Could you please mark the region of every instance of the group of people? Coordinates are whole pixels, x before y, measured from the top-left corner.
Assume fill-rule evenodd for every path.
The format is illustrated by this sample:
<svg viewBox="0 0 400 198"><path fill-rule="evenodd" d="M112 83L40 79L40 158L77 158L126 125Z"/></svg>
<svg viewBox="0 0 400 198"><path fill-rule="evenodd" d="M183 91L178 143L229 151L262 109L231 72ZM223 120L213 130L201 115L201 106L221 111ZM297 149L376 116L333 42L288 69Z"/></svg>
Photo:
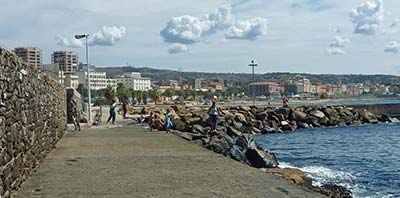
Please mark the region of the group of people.
<svg viewBox="0 0 400 198"><path fill-rule="evenodd" d="M153 112L150 112L150 115L146 118L144 117L145 113L144 108L141 113L141 117L138 118L138 122L141 123L145 123L146 119L151 132L154 128L156 130L170 132L170 131L173 126L172 120L171 109L167 108L165 115L164 113L165 118L164 120L158 115ZM210 127L211 127L211 132L216 132L217 130L217 124L219 112L219 110L217 106L215 101L214 102L213 100L212 105L208 110ZM107 120L107 123L112 122L112 124L115 124L116 114L116 110L117 104L115 100L112 100L112 101L109 106L110 110L109 111L109 116ZM122 101L122 113L124 120L126 117L127 109L127 105L126 101Z"/></svg>
<svg viewBox="0 0 400 198"><path fill-rule="evenodd" d="M165 114L165 123L158 115L151 112L148 118L148 124L151 132L154 129L161 131L165 131L168 133L173 126L172 120L171 110L168 108ZM217 123L218 119L219 111L218 107L216 106L216 102L213 102L211 107L208 109L210 128L211 126L211 131L209 132L213 133L217 131ZM142 112L142 116L143 114L145 112Z"/></svg>

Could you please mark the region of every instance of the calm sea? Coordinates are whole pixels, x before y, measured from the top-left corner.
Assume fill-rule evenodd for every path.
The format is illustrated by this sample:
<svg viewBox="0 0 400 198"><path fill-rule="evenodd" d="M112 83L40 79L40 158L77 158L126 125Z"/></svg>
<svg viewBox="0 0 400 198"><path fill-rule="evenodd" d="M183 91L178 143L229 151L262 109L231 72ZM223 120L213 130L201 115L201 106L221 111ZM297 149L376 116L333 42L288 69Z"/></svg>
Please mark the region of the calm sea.
<svg viewBox="0 0 400 198"><path fill-rule="evenodd" d="M345 186L351 190L356 197L371 198L389 198L400 197L400 123L393 123L391 124L369 125L354 127L346 127L305 130L287 134L275 134L260 136L254 138L260 146L266 148L275 153L282 167L298 167L314 180L314 185L320 185L328 183L334 183Z"/></svg>

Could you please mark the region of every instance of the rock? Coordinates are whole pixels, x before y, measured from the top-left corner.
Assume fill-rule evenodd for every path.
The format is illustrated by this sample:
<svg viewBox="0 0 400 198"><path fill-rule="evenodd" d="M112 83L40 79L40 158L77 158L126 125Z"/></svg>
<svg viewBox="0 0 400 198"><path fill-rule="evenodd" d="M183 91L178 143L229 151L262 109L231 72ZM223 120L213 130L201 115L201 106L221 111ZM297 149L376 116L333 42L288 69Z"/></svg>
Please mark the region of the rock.
<svg viewBox="0 0 400 198"><path fill-rule="evenodd" d="M295 110L293 113L293 120L298 121L302 121L306 120L308 116L307 115L307 114L301 111Z"/></svg>
<svg viewBox="0 0 400 198"><path fill-rule="evenodd" d="M243 114L239 113L236 113L235 116L235 120L242 123L246 123L246 118Z"/></svg>
<svg viewBox="0 0 400 198"><path fill-rule="evenodd" d="M325 117L325 115L322 111L316 110L314 110L310 112L310 115L315 117L321 119Z"/></svg>
<svg viewBox="0 0 400 198"><path fill-rule="evenodd" d="M278 174L283 176L283 178L293 184L299 185L307 187L311 187L312 186L312 182L311 179L306 177L305 174L305 173L298 169L290 168L283 168L285 169L277 168L267 169L268 174L269 173Z"/></svg>
<svg viewBox="0 0 400 198"><path fill-rule="evenodd" d="M325 195L329 197L330 198L352 198L353 196L352 192L344 187L336 185L330 184L326 185L324 185L320 187L313 187L313 190L320 193Z"/></svg>
<svg viewBox="0 0 400 198"><path fill-rule="evenodd" d="M227 134L230 136L241 136L242 134L243 133L238 130L230 126L228 126L227 129Z"/></svg>
<svg viewBox="0 0 400 198"><path fill-rule="evenodd" d="M249 141L250 141L248 136L246 135L242 135L238 137L236 137L235 145L241 148L242 152L243 151L247 150L249 145Z"/></svg>
<svg viewBox="0 0 400 198"><path fill-rule="evenodd" d="M260 149L256 148L252 147L254 148L249 148L245 153L245 155L251 165L252 166L256 168L274 168L278 166L278 164L277 160L274 155Z"/></svg>
<svg viewBox="0 0 400 198"><path fill-rule="evenodd" d="M235 145L231 148L230 153L231 158L242 163L247 164L248 164L248 161L241 147Z"/></svg>
<svg viewBox="0 0 400 198"><path fill-rule="evenodd" d="M206 132L202 126L200 125L193 125L192 128L192 133L195 133L206 134Z"/></svg>

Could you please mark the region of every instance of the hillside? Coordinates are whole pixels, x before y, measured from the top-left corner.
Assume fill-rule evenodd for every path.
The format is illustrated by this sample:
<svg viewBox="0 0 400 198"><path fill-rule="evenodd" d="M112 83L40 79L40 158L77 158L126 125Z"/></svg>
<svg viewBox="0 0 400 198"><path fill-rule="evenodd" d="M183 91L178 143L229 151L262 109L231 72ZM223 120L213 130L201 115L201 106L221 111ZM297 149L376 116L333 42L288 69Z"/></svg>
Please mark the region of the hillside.
<svg viewBox="0 0 400 198"><path fill-rule="evenodd" d="M400 84L400 76L388 75L358 75L352 74L346 75L324 74L317 74L295 73L268 73L264 74L255 74L256 81L274 81L278 82L283 79L294 76L299 75L305 76L306 78L310 79L312 83L324 83L337 84L341 82L346 84L351 83L365 83L396 84ZM108 77L114 77L122 74L125 72L140 72L145 77L149 77L153 80L160 80L177 79L181 74L179 71L170 70L156 69L145 67L100 67L95 69L103 72L107 72ZM252 78L252 75L248 73L216 73L194 72L182 72L183 77L187 79L206 78L213 78L222 80L226 79L241 82L250 82Z"/></svg>

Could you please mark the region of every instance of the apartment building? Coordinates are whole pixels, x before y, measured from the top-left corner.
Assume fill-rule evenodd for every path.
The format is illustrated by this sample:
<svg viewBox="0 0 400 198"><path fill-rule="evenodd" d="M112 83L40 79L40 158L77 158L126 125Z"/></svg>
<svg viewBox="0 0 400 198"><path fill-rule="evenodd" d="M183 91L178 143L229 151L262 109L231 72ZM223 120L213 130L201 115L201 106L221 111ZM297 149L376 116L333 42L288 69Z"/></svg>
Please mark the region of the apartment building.
<svg viewBox="0 0 400 198"><path fill-rule="evenodd" d="M79 63L78 55L76 52L64 51L56 51L52 53L52 63L54 64L58 64L60 68L60 70L67 72L73 72L78 71L78 61Z"/></svg>
<svg viewBox="0 0 400 198"><path fill-rule="evenodd" d="M23 62L34 67L36 67L42 69L43 62L42 61L42 52L39 48L33 47L19 47L14 49L14 53L19 57L20 57Z"/></svg>

